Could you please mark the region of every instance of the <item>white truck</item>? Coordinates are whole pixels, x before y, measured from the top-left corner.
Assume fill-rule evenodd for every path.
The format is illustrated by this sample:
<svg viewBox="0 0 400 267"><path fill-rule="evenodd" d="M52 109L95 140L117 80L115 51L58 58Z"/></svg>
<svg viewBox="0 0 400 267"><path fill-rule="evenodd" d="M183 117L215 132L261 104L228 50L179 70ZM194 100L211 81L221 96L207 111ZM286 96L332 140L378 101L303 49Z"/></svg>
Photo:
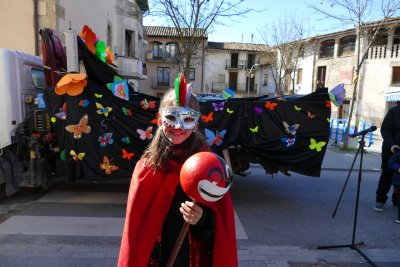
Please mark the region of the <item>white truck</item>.
<svg viewBox="0 0 400 267"><path fill-rule="evenodd" d="M49 137L50 121L45 109L43 98L44 85L45 81L42 58L22 52L13 50L0 48L0 198L8 196L16 192L20 187L47 187L49 172L48 161L43 155L43 150L46 146L46 141Z"/></svg>

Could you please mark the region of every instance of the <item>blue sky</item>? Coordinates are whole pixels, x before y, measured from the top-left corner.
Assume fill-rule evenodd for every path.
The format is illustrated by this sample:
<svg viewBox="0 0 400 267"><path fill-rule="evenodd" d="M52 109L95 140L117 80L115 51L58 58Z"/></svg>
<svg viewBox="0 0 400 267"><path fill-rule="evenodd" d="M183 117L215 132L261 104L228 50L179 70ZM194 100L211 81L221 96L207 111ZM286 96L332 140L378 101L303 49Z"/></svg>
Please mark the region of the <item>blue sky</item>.
<svg viewBox="0 0 400 267"><path fill-rule="evenodd" d="M350 25L342 25L336 20L328 19L314 10L308 7L307 4L311 4L323 8L334 11L336 7L332 7L323 0L270 0L244 0L245 6L258 10L266 9L266 11L260 13L256 12L252 12L245 17L235 18L236 22L227 19L223 22L227 25L219 25L215 27L212 32L208 32L208 41L229 42L238 42L251 43L251 34L253 34L253 43L264 43L258 32L274 21L276 22L282 16L286 14L295 14L303 18L311 36L347 29L353 27ZM167 26L161 20L150 17L144 17L144 25L149 26ZM378 11L379 6L374 8L375 9L371 15L371 21L382 18ZM382 2L379 0L370 0L376 4ZM150 10L151 13L151 5Z"/></svg>

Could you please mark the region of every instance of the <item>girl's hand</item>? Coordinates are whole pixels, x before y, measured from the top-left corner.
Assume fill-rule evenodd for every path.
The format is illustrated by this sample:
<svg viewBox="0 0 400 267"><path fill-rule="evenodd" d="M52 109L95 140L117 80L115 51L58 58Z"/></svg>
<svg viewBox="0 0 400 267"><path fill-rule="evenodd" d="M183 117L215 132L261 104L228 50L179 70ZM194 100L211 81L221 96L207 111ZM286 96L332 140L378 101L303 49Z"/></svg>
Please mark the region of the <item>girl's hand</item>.
<svg viewBox="0 0 400 267"><path fill-rule="evenodd" d="M183 202L185 203L181 203L180 211L183 215L184 220L188 223L192 225L196 225L202 216L203 212L203 209L199 206L194 203L195 202L187 201Z"/></svg>

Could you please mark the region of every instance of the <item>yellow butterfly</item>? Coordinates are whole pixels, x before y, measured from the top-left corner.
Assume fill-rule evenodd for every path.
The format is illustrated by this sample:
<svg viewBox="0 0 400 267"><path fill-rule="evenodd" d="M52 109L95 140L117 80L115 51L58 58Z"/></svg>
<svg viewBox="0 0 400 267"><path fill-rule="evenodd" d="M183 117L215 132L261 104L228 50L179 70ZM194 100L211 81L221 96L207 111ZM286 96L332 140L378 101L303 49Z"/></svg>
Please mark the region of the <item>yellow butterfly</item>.
<svg viewBox="0 0 400 267"><path fill-rule="evenodd" d="M102 98L102 94L95 94L95 97L98 98Z"/></svg>
<svg viewBox="0 0 400 267"><path fill-rule="evenodd" d="M309 148L313 150L315 149L319 153L326 144L326 142L325 141L321 141L317 142L313 137L312 139L311 137L310 142Z"/></svg>
<svg viewBox="0 0 400 267"><path fill-rule="evenodd" d="M297 111L301 111L302 108L300 107L296 107L298 106L294 105L295 110Z"/></svg>
<svg viewBox="0 0 400 267"><path fill-rule="evenodd" d="M101 115L102 114L106 116L107 117L112 110L112 108L110 107L104 107L99 103L96 102L97 113Z"/></svg>
<svg viewBox="0 0 400 267"><path fill-rule="evenodd" d="M234 111L228 108L226 110L229 114L233 114L234 112Z"/></svg>
<svg viewBox="0 0 400 267"><path fill-rule="evenodd" d="M255 128L250 128L250 131L254 133L257 133L259 128L258 124L257 126L253 127Z"/></svg>
<svg viewBox="0 0 400 267"><path fill-rule="evenodd" d="M86 153L80 153L76 154L76 153L73 149L72 151L71 149L70 154L75 161L82 160L84 158L85 154Z"/></svg>
<svg viewBox="0 0 400 267"><path fill-rule="evenodd" d="M330 118L326 118L328 123L330 123Z"/></svg>

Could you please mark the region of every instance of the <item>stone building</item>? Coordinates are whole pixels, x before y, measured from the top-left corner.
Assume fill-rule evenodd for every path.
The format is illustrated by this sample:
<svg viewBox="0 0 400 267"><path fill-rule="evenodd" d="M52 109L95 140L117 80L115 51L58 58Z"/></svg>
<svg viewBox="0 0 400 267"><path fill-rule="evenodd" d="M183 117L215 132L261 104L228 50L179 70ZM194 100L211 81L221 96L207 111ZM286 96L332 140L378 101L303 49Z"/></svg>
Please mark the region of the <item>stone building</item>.
<svg viewBox="0 0 400 267"><path fill-rule="evenodd" d="M400 18L393 18L386 21L381 30L369 48L365 50L366 39L361 39L360 46L362 51L361 56L366 52L365 61L360 71L358 94L355 109L358 121L367 121L380 126L387 109L392 106L394 101L400 101ZM356 52L357 42L356 31L352 29L316 36L306 40L304 55L299 60L295 81L295 92L305 94L310 93L320 86L331 88L341 83L345 84L346 98L343 105L338 108L333 108L333 118L347 118L350 107L350 100L353 94L354 75L357 57ZM380 21L367 24L372 28L377 25Z"/></svg>
<svg viewBox="0 0 400 267"><path fill-rule="evenodd" d="M148 0L110 0L106 1L88 0L21 0L12 2L2 6L2 11L0 33L0 47L23 51L32 54L41 55L39 28L50 28L59 32L62 38L65 31L72 29L78 34L82 29L84 25L88 25L96 34L99 39L111 46L116 54L116 62L118 72L126 78L137 91L138 81L146 78L143 66L143 48L145 44L143 37L143 13L148 10Z"/></svg>

